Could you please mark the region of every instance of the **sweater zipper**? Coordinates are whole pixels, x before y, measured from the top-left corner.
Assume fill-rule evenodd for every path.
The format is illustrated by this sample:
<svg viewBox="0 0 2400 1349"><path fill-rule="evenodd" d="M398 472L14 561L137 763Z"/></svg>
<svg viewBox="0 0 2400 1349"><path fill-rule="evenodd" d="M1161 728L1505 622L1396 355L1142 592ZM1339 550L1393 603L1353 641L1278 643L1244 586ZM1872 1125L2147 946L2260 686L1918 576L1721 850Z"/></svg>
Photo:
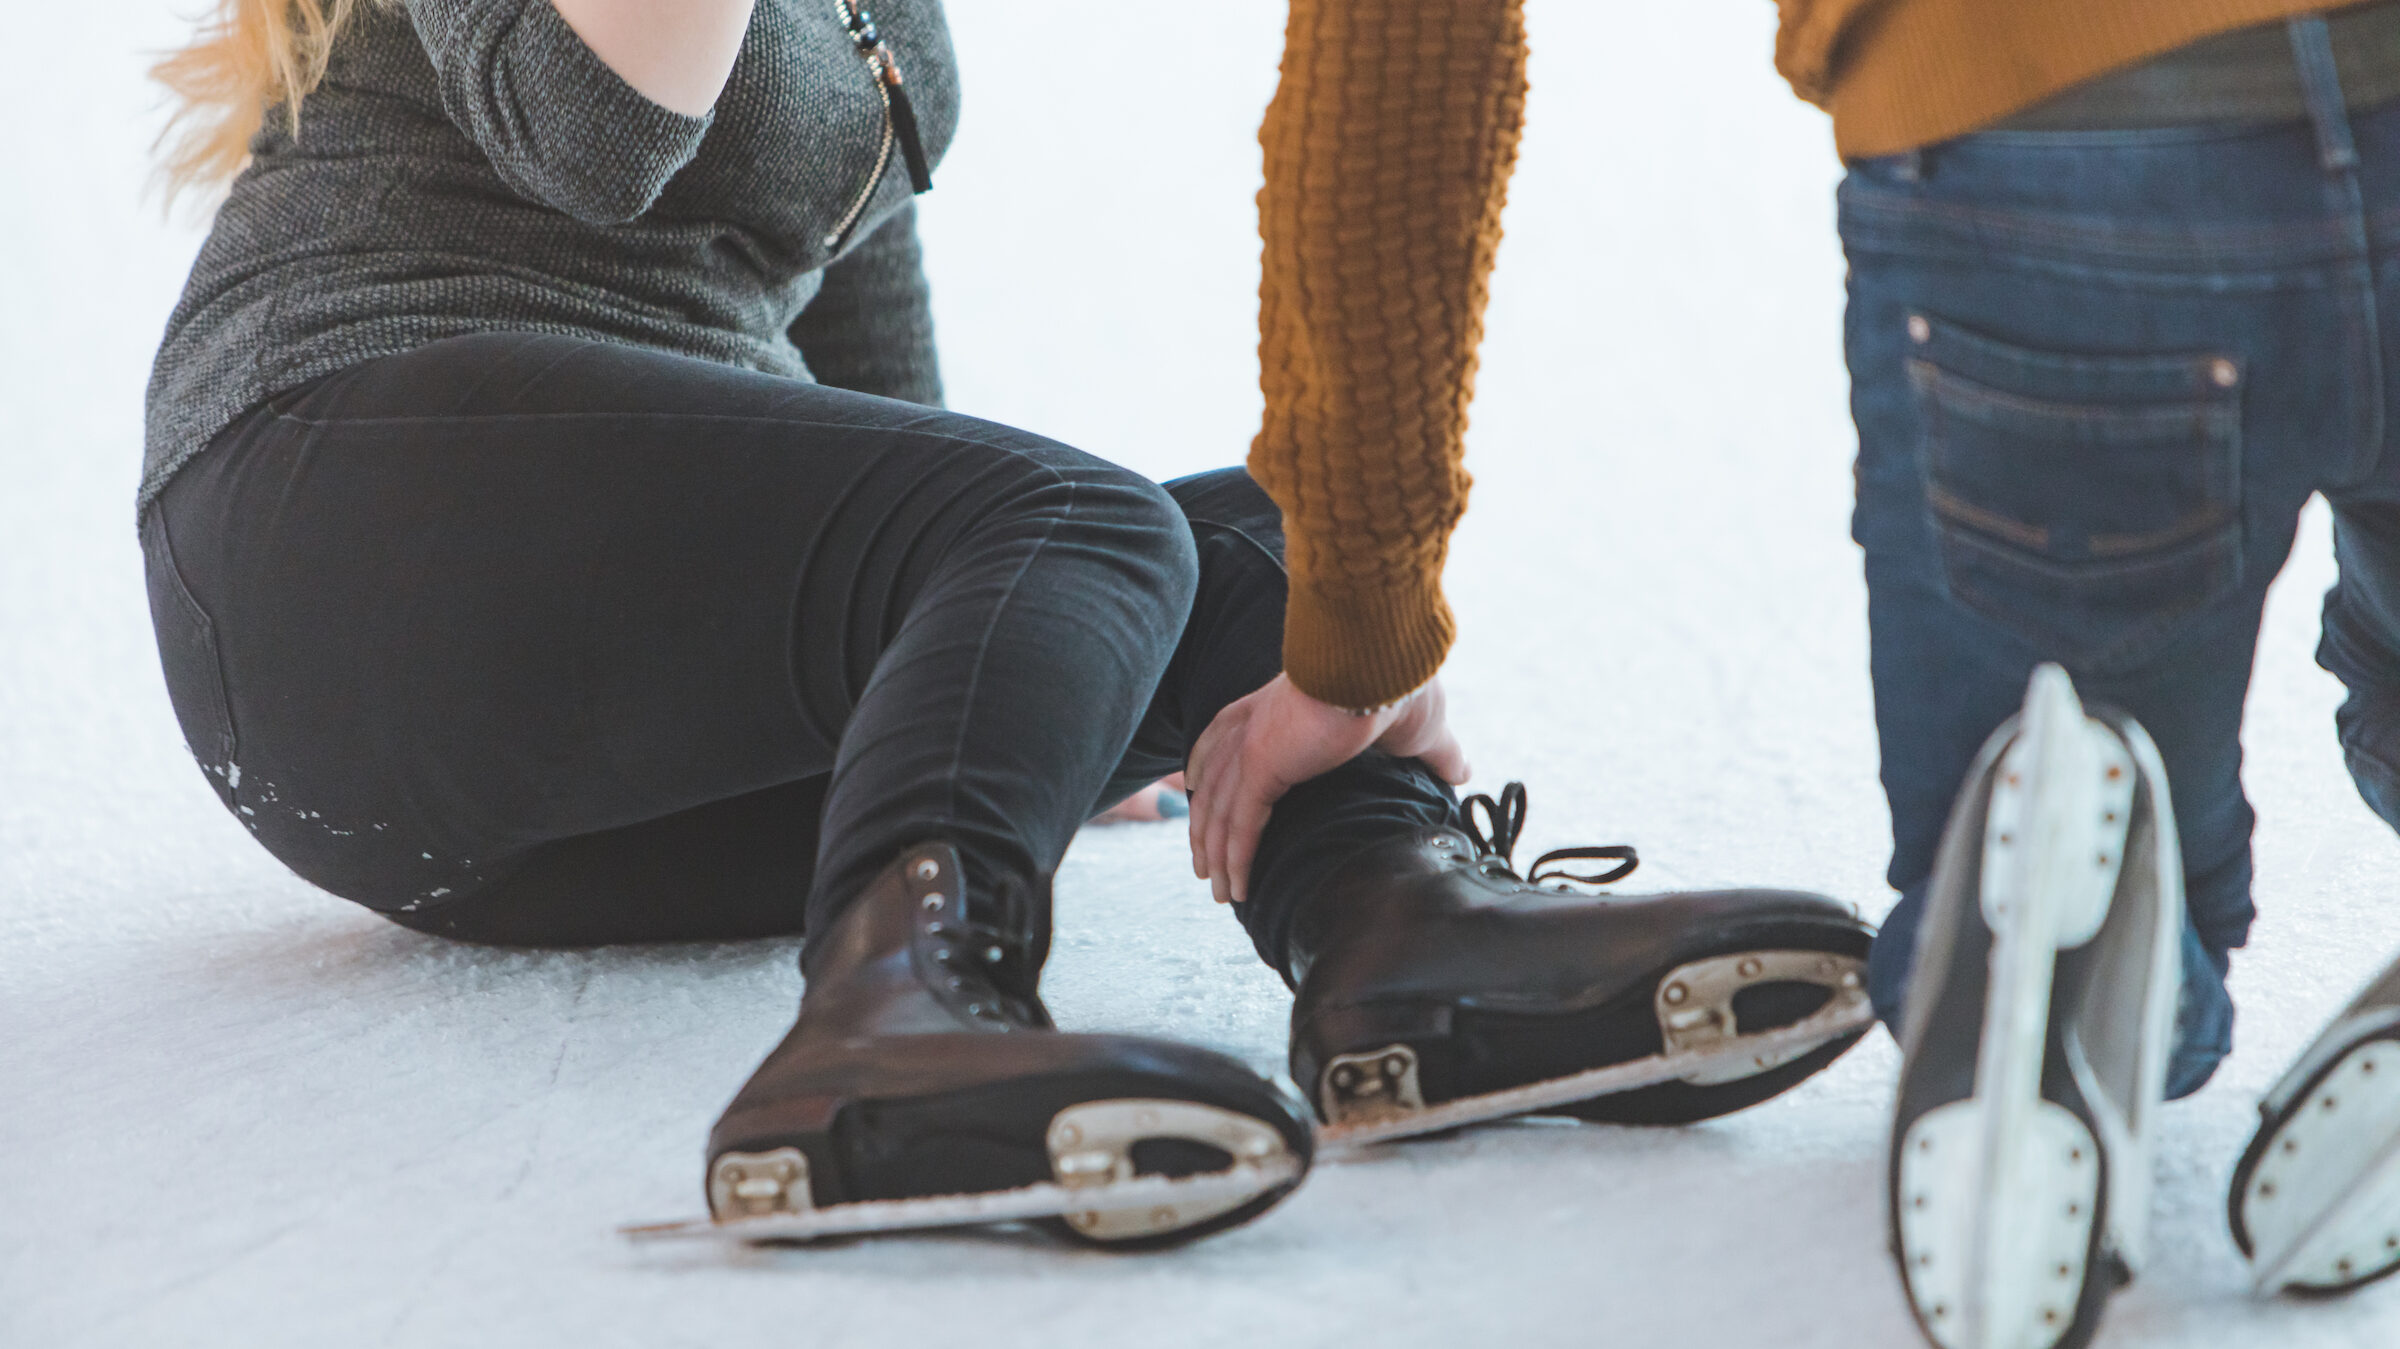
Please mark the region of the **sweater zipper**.
<svg viewBox="0 0 2400 1349"><path fill-rule="evenodd" d="M913 109L897 61L862 0L835 0L836 9L849 37L874 79L886 113L881 141L873 171L861 191L823 241L828 251L837 251L847 239L878 190L888 170L895 145L900 149L915 193L930 191L932 184Z"/></svg>

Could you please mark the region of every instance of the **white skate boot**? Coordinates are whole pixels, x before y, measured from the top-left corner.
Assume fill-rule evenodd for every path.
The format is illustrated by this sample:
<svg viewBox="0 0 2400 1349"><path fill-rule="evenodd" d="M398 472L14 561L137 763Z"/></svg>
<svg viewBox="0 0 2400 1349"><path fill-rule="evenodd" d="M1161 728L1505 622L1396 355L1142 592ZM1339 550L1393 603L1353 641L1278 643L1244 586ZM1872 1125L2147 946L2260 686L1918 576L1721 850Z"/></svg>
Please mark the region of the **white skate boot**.
<svg viewBox="0 0 2400 1349"><path fill-rule="evenodd" d="M1905 1056L1889 1165L1892 1246L1921 1328L1942 1349L2073 1349L2090 1343L2108 1292L2131 1277L2146 1249L2153 1123L2162 1098L2179 987L2183 898L2178 844L2163 767L2149 737L2131 719L2088 717L2063 669L2047 664L2034 671L2023 711L1990 738L1967 777L1937 856L1900 1033Z"/></svg>
<svg viewBox="0 0 2400 1349"><path fill-rule="evenodd" d="M2265 1296L2286 1290L2320 1294L2346 1291L2400 1270L2400 962L2393 964L2323 1031L2261 1103L2262 1123L2236 1169L2228 1202L2234 1240L2253 1261L2256 1291Z"/></svg>

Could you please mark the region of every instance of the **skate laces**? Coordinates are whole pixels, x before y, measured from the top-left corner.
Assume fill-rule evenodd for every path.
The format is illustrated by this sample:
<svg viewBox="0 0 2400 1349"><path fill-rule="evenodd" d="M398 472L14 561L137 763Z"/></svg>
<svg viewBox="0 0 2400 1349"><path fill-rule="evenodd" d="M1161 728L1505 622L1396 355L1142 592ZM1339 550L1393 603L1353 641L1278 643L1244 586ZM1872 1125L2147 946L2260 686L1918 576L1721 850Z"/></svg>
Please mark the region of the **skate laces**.
<svg viewBox="0 0 2400 1349"><path fill-rule="evenodd" d="M1507 783L1498 799L1479 793L1468 797L1462 804L1463 824L1479 855L1479 865L1488 874L1520 879L1514 868L1513 853L1527 815L1527 791L1521 780ZM1521 879L1529 885L1563 882L1605 886L1629 875L1640 865L1636 849L1628 844L1555 849L1538 857ZM1581 861L1613 861L1618 865L1592 874L1582 874L1554 864Z"/></svg>
<svg viewBox="0 0 2400 1349"><path fill-rule="evenodd" d="M949 939L978 966L987 984L1025 1020L1047 1022L1032 989L1036 948L1034 898L1023 885L1006 883L988 887L965 881L959 920L934 924L932 935Z"/></svg>

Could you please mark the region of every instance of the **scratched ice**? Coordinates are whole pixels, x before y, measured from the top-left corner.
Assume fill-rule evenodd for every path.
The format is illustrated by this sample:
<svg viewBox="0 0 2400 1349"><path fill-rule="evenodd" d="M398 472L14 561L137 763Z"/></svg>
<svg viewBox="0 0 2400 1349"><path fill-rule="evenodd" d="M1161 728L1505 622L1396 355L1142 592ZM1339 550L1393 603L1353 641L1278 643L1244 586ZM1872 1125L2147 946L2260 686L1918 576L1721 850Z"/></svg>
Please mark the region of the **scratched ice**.
<svg viewBox="0 0 2400 1349"><path fill-rule="evenodd" d="M0 1278L0 1344L12 1346L898 1346L1505 1345L1906 1346L1915 1342L1884 1253L1879 1174L1894 1055L1881 1037L1799 1093L1733 1119L1683 1131L1493 1128L1324 1172L1268 1219L1174 1255L1113 1259L1017 1238L949 1236L780 1253L633 1252L612 1225L693 1211L706 1126L788 1019L798 984L788 944L525 955L440 943L314 893L263 853L187 755L160 686L130 514L146 363L197 239L138 199L156 111L139 71L193 5L16 5L0 59L0 110L13 128L0 195L0 253L14 260L0 322ZM1744 880L1821 888L1880 912L1885 820L1875 782L1858 559L1845 537L1848 447L1829 134L1771 75L1771 5L1596 5L1534 0L1533 124L1510 205L1472 438L1476 495L1450 577L1463 635L1451 673L1459 720L1488 787L1516 775L1532 784L1531 845L1633 841L1654 884ZM1187 5L950 0L968 91L964 132L923 206L951 400L1166 475L1239 460L1255 424L1255 124L1273 81L1282 14L1273 0ZM2169 1114L2154 1265L2112 1309L2105 1346L2321 1348L2400 1344L2400 1288L2316 1307L2252 1303L2222 1221L2222 1187L2263 1085L2355 984L2400 947L2400 850L2352 796L2330 735L2336 687L2308 661L2328 542L2314 520L2269 613L2248 733L2263 918L2235 973L2241 1046L2214 1086ZM1088 833L1062 873L1052 1006L1067 1024L1185 1035L1276 1063L1286 996L1187 870L1171 825Z"/></svg>

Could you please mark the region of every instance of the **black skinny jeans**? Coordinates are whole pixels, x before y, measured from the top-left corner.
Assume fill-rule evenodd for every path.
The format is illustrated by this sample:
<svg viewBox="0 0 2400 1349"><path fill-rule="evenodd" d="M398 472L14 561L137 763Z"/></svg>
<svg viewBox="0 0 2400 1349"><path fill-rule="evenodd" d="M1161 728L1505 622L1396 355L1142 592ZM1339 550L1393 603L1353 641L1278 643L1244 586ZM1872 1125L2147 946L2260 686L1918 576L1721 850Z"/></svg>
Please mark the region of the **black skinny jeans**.
<svg viewBox="0 0 2400 1349"><path fill-rule="evenodd" d="M1277 508L1239 469L1158 484L1033 434L941 411L629 347L551 336L488 333L367 362L276 399L234 425L176 477L143 522L151 601L174 710L221 799L269 850L307 880L411 927L466 939L527 945L728 938L817 928L902 848L937 837L960 846L973 880L988 887L1045 886L1081 820L1178 767L1217 711L1278 671L1285 588ZM1456 816L1452 795L1422 764L1372 754L1293 793L1270 822L1241 919L1277 969L1292 904L1355 846Z"/></svg>

